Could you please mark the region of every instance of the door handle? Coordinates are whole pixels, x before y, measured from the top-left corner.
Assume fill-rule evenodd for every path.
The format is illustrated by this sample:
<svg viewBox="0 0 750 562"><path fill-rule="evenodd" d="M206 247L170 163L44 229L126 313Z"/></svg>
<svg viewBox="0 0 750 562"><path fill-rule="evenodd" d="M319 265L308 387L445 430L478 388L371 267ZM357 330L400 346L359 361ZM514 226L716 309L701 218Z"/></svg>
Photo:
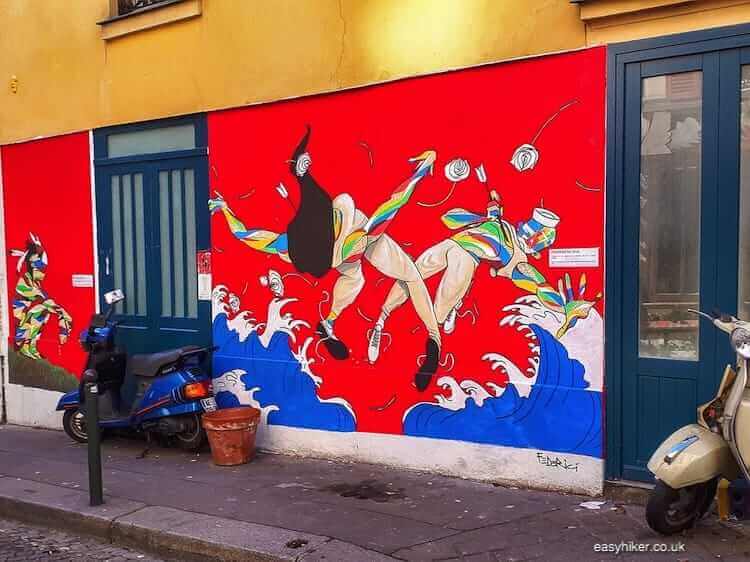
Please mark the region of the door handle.
<svg viewBox="0 0 750 562"><path fill-rule="evenodd" d="M105 257L105 275L108 276L110 275L110 266L109 253L107 253L107 254Z"/></svg>

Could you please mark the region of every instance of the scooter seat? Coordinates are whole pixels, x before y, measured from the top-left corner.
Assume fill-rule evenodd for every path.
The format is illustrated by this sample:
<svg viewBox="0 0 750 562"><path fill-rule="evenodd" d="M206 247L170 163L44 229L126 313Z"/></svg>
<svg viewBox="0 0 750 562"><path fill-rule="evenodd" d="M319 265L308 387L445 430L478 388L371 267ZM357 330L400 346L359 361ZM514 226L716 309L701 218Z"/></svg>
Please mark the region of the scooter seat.
<svg viewBox="0 0 750 562"><path fill-rule="evenodd" d="M186 353L200 349L198 346L191 345L175 349L149 354L140 354L132 355L128 360L128 368L131 373L137 376L146 377L154 377L165 367L175 363Z"/></svg>

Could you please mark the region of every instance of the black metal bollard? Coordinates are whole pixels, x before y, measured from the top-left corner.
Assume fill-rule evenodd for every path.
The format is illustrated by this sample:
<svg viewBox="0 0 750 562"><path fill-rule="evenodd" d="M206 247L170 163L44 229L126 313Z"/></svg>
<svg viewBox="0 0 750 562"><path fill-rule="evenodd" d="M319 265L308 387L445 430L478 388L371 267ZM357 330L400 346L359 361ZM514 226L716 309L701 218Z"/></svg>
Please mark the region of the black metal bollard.
<svg viewBox="0 0 750 562"><path fill-rule="evenodd" d="M99 425L98 404L99 391L97 382L99 377L94 369L87 369L83 375L84 383L86 418L86 427L88 438L88 461L90 505L97 506L104 504L103 495L101 457L101 438Z"/></svg>

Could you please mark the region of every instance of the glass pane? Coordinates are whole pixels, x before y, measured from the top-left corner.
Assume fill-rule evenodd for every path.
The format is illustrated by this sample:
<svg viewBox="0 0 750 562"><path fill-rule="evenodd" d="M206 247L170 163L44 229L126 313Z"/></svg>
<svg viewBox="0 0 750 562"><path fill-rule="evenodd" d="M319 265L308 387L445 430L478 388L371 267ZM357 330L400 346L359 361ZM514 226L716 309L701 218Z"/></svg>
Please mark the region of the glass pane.
<svg viewBox="0 0 750 562"><path fill-rule="evenodd" d="M138 173L133 176L135 199L135 207L136 247L136 259L135 266L137 278L137 289L136 314L140 316L146 316L146 269L145 246L145 236L144 232L145 228L145 213L143 193L143 174Z"/></svg>
<svg viewBox="0 0 750 562"><path fill-rule="evenodd" d="M107 153L109 158L174 151L179 150L192 149L196 147L195 138L195 128L193 124L186 124L152 129L111 134L107 136Z"/></svg>
<svg viewBox="0 0 750 562"><path fill-rule="evenodd" d="M184 169L185 223L186 253L187 275L186 277L188 317L193 318L197 318L197 274L196 251L196 228L194 174L193 169Z"/></svg>
<svg viewBox="0 0 750 562"><path fill-rule="evenodd" d="M183 245L183 199L180 170L173 170L171 190L172 197L173 245L172 249L173 255L174 285L175 306L173 317L185 317L185 280L183 254L184 250Z"/></svg>
<svg viewBox="0 0 750 562"><path fill-rule="evenodd" d="M121 213L120 176L111 176L111 183L112 219L112 230L113 250L111 258L111 264L104 264L107 269L111 267L114 278L114 288L122 289L123 285L122 243L121 228ZM115 313L122 314L123 310L123 305L120 301L115 307ZM105 274L110 273L106 270Z"/></svg>
<svg viewBox="0 0 750 562"><path fill-rule="evenodd" d="M639 353L641 357L650 357L698 360L698 321L686 309L699 307L699 239L701 172L702 75L699 71L646 78L642 81L641 128L639 277Z"/></svg>
<svg viewBox="0 0 750 562"><path fill-rule="evenodd" d="M750 320L750 224L747 224L747 217L750 217L750 175L750 66L743 66L741 79L740 144L740 200L739 251L739 292L738 315L742 320Z"/></svg>
<svg viewBox="0 0 750 562"><path fill-rule="evenodd" d="M171 280L170 232L169 185L169 175L167 171L160 171L159 176L160 216L160 252L161 264L162 316L171 316L172 287Z"/></svg>
<svg viewBox="0 0 750 562"><path fill-rule="evenodd" d="M135 302L137 298L135 288L134 255L134 234L132 204L132 197L131 174L126 174L121 176L122 180L122 193L123 227L122 236L124 249L123 249L125 284L125 313L130 315L135 314Z"/></svg>

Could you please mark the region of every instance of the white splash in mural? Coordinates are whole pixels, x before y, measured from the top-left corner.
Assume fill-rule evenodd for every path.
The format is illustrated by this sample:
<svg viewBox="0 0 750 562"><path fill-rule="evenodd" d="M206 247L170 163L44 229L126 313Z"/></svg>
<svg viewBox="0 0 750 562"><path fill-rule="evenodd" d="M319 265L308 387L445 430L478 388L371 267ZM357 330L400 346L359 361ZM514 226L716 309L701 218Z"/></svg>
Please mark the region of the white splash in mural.
<svg viewBox="0 0 750 562"><path fill-rule="evenodd" d="M279 410L278 406L272 404L263 407L254 395L260 390L258 386L247 390L245 383L240 378L248 373L241 369L235 369L225 373L222 375L213 379L213 383L214 393L225 392L230 392L236 397L240 405L247 406L251 406L261 411L261 423L266 425L269 413Z"/></svg>
<svg viewBox="0 0 750 562"><path fill-rule="evenodd" d="M506 374L508 380L504 386L490 381L482 384L470 379L460 381L445 375L437 381L443 392L434 396L435 402L422 402L407 410L403 417L404 433L408 435L473 441L599 456L601 452L602 319L595 310L578 322L559 339L551 334L558 333L565 320L563 316L544 307L536 296L526 295L502 309L506 314L500 325L514 328L527 339L530 352L527 366L521 367L501 352L488 353L483 356L492 370Z"/></svg>
<svg viewBox="0 0 750 562"><path fill-rule="evenodd" d="M531 352L529 359L529 367L521 369L501 354L497 353L486 354L483 359L491 362L493 369L501 368L508 374L510 381L517 385L520 395L527 396L534 383L539 367L539 340L530 325L534 324L552 334L556 334L564 320L562 316L543 306L534 295L525 295L503 308L503 312L511 312L500 321L501 326L513 326L530 340L529 345ZM578 322L563 335L559 340L567 351L570 358L579 361L585 369L584 380L589 383L589 390L601 391L603 386L603 320L596 309L592 309L587 318ZM527 388L522 392L520 386Z"/></svg>
<svg viewBox="0 0 750 562"><path fill-rule="evenodd" d="M221 347L214 359L214 371L222 374L214 379L214 390L221 406L250 405L261 410L263 423L268 423L344 431L353 431L356 424L355 412L345 399L338 397L322 399L317 396L317 390L323 383L323 379L311 370L316 360L308 356L314 338L309 337L295 349L297 329L310 326L306 322L295 319L292 313L284 310L289 304L296 302L296 298L274 298L268 303L266 323L258 323L250 312L230 304L233 295L225 286L219 285L213 291L214 342Z"/></svg>

